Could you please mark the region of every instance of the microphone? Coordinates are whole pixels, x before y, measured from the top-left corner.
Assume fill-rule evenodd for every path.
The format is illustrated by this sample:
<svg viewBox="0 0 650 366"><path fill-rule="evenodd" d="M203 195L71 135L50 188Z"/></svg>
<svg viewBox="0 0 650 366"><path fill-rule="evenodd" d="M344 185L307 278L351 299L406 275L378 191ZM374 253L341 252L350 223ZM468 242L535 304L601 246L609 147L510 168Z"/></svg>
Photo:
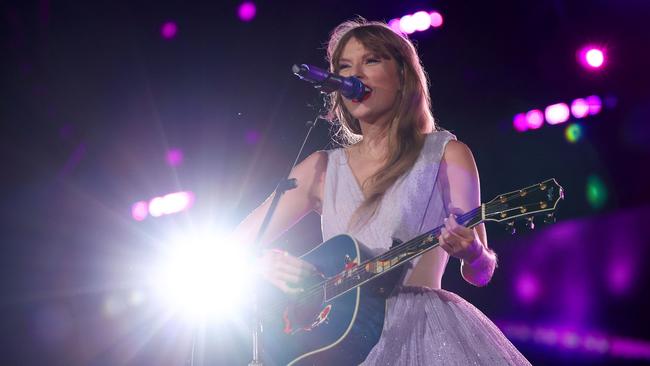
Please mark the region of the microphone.
<svg viewBox="0 0 650 366"><path fill-rule="evenodd" d="M361 101L373 91L365 85L356 77L345 77L331 73L317 67L305 64L299 65L292 65L292 72L301 79L314 84L314 87L326 93L330 93L338 91L346 98L355 101Z"/></svg>

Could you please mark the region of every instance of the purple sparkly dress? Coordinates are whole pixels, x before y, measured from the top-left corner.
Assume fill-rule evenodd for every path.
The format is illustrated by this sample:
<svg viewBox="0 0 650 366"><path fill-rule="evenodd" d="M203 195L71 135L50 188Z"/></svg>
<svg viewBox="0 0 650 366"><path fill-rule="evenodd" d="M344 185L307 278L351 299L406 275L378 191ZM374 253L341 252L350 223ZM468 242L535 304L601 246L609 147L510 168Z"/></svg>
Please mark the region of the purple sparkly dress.
<svg viewBox="0 0 650 366"><path fill-rule="evenodd" d="M531 365L525 358L490 320L479 310L456 294L440 289L433 289L404 286L388 300L384 326L380 339L362 365ZM379 254L391 247L392 237L407 240L440 225L448 214L437 179L439 166L446 143L455 138L450 132L440 131L428 135L419 158L410 171L398 179L386 193L375 215L367 224L353 231L348 230L348 222L352 214L363 200L363 194L348 164L344 149L329 150L322 210L322 229L324 241L340 233L348 233ZM407 281L412 270L408 269L403 284ZM448 256L440 249L435 249L440 256Z"/></svg>

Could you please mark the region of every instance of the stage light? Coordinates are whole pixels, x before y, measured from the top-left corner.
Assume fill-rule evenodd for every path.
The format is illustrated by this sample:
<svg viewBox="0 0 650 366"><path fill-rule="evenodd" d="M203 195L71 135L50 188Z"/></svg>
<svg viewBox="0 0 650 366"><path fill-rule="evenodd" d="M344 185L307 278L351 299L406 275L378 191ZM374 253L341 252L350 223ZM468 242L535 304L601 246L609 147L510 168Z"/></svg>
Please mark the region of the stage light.
<svg viewBox="0 0 650 366"><path fill-rule="evenodd" d="M183 153L181 149L175 148L171 148L173 149L168 150L166 157L167 163L171 166L178 166L182 164L183 160Z"/></svg>
<svg viewBox="0 0 650 366"><path fill-rule="evenodd" d="M425 11L418 11L412 15L411 20L413 23L415 30L420 31L424 31L428 29L431 25L431 18L429 14Z"/></svg>
<svg viewBox="0 0 650 366"><path fill-rule="evenodd" d="M238 15L241 21L248 22L252 20L253 20L256 14L256 7L254 3L250 2L244 2L239 6L238 11Z"/></svg>
<svg viewBox="0 0 650 366"><path fill-rule="evenodd" d="M546 122L552 125L559 124L565 122L569 119L570 115L569 107L564 103L557 103L546 107L545 112Z"/></svg>
<svg viewBox="0 0 650 366"><path fill-rule="evenodd" d="M617 254L616 257L612 258L608 264L607 277L608 286L611 292L617 295L621 295L626 293L630 289L634 276L635 263L632 257L619 254Z"/></svg>
<svg viewBox="0 0 650 366"><path fill-rule="evenodd" d="M175 22L169 21L162 25L160 32L161 32L161 36L165 39L171 39L175 37L177 33L178 29L178 28Z"/></svg>
<svg viewBox="0 0 650 366"><path fill-rule="evenodd" d="M175 241L166 248L151 276L152 285L171 312L193 322L217 321L226 319L242 306L250 297L255 271L254 262L242 245L233 242L219 241L215 235L207 238L189 238Z"/></svg>
<svg viewBox="0 0 650 366"><path fill-rule="evenodd" d="M583 118L587 116L589 111L589 106L586 100L582 98L578 98L573 101L571 105L571 109L572 115L576 118Z"/></svg>
<svg viewBox="0 0 650 366"><path fill-rule="evenodd" d="M520 113L516 115L515 116L513 120L513 125L516 131L521 132L528 130L528 127L526 119L526 115L524 113Z"/></svg>
<svg viewBox="0 0 650 366"><path fill-rule="evenodd" d="M540 287L539 282L536 277L529 273L522 273L516 278L515 288L517 296L521 301L525 303L529 303L534 302L538 298L540 291Z"/></svg>
<svg viewBox="0 0 650 366"><path fill-rule="evenodd" d="M602 208L605 204L608 198L608 192L606 187L603 181L599 177L595 175L588 176L586 187L586 197L588 202L594 209L598 209Z"/></svg>
<svg viewBox="0 0 650 366"><path fill-rule="evenodd" d="M395 19L391 19L388 23L388 26L395 32L399 34L402 34L402 32L400 28L400 19L396 18L393 18Z"/></svg>
<svg viewBox="0 0 650 366"><path fill-rule="evenodd" d="M161 197L153 197L148 203L145 201L141 201L134 203L131 207L131 214L134 220L138 221L142 221L149 215L156 217L177 213L188 209L193 205L195 198L194 194L189 191L182 191L180 192L174 192Z"/></svg>
<svg viewBox="0 0 650 366"><path fill-rule="evenodd" d="M544 116L541 110L535 109L526 113L526 116L525 116L528 128L531 129L536 129L541 128L544 122Z"/></svg>
<svg viewBox="0 0 650 366"><path fill-rule="evenodd" d="M603 67L605 63L605 50L601 47L596 46L592 45L589 45L582 48L578 51L578 58L580 63L584 67L588 69L595 70L599 69Z"/></svg>
<svg viewBox="0 0 650 366"><path fill-rule="evenodd" d="M443 18L441 14L438 12L434 11L429 14L430 16L431 22L431 26L435 28L442 26L443 22Z"/></svg>
<svg viewBox="0 0 650 366"><path fill-rule="evenodd" d="M400 18L400 31L406 34L411 34L415 32L416 31L416 27L411 15L406 15Z"/></svg>
<svg viewBox="0 0 650 366"><path fill-rule="evenodd" d="M582 127L578 124L573 123L569 125L568 125L566 129L565 130L565 137L567 141L571 143L575 143L579 141L582 137L583 136Z"/></svg>
<svg viewBox="0 0 650 366"><path fill-rule="evenodd" d="M131 214L134 220L139 221L141 221L145 219L148 215L148 203L145 201L140 201L135 203L134 203L131 208Z"/></svg>
<svg viewBox="0 0 650 366"><path fill-rule="evenodd" d="M595 115L599 113L602 109L602 101L600 97L596 95L591 95L584 99L586 100L588 107L588 114L591 115Z"/></svg>

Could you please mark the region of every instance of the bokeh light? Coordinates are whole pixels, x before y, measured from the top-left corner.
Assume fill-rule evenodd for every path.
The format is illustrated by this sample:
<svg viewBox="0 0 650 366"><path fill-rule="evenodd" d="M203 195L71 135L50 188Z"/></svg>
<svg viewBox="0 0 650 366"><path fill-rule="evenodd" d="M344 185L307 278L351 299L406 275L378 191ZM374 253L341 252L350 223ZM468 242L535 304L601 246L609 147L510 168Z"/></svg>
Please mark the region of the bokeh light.
<svg viewBox="0 0 650 366"><path fill-rule="evenodd" d="M540 293L540 285L538 279L533 275L529 273L522 273L517 276L516 280L515 285L516 294L520 301L524 303L530 303L536 300Z"/></svg>
<svg viewBox="0 0 650 366"><path fill-rule="evenodd" d="M521 132L528 130L527 120L526 119L526 115L523 113L518 113L513 119L513 125L516 131Z"/></svg>
<svg viewBox="0 0 650 366"><path fill-rule="evenodd" d="M565 137L567 141L571 143L575 143L581 140L583 136L582 126L578 124L574 123L568 125L565 130Z"/></svg>
<svg viewBox="0 0 650 366"><path fill-rule="evenodd" d="M527 125L529 129L536 129L541 128L544 122L544 115L542 111L537 109L535 109L526 113L526 117L525 115Z"/></svg>
<svg viewBox="0 0 650 366"><path fill-rule="evenodd" d="M430 16L431 22L431 26L435 28L439 27L443 25L443 19L442 15L438 12L434 11L429 14Z"/></svg>
<svg viewBox="0 0 650 366"><path fill-rule="evenodd" d="M238 15L239 19L245 22L247 22L251 21L255 18L256 14L256 7L254 3L252 2L247 1L240 4L238 8Z"/></svg>
<svg viewBox="0 0 650 366"><path fill-rule="evenodd" d="M411 34L415 32L416 28L415 24L412 19L412 15L406 15L400 18L400 31L406 34Z"/></svg>
<svg viewBox="0 0 650 366"><path fill-rule="evenodd" d="M564 103L558 103L548 106L545 110L545 115L547 123L552 125L559 124L565 122L569 119L570 115L569 107Z"/></svg>
<svg viewBox="0 0 650 366"><path fill-rule="evenodd" d="M602 100L599 96L595 95L592 95L585 98L588 106L588 114L591 115L595 115L599 113L602 109Z"/></svg>
<svg viewBox="0 0 650 366"><path fill-rule="evenodd" d="M137 221L141 221L145 219L148 215L149 211L148 204L146 201L141 201L134 203L131 208L131 214L133 219Z"/></svg>
<svg viewBox="0 0 650 366"><path fill-rule="evenodd" d="M571 105L571 111L572 113L574 118L583 118L587 116L589 111L589 106L586 100L582 98L578 98L573 101Z"/></svg>
<svg viewBox="0 0 650 366"><path fill-rule="evenodd" d="M428 12L424 11L418 11L412 15L411 20L413 22L415 30L420 31L424 31L428 29L431 25L431 18Z"/></svg>
<svg viewBox="0 0 650 366"><path fill-rule="evenodd" d="M182 164L184 155L183 154L182 150L178 148L171 148L173 149L169 149L166 155L166 160L169 165L174 167L178 166Z"/></svg>
<svg viewBox="0 0 650 366"><path fill-rule="evenodd" d="M178 29L178 28L175 22L169 21L164 23L161 27L160 31L163 38L168 40L172 39L177 35Z"/></svg>
<svg viewBox="0 0 650 366"><path fill-rule="evenodd" d="M587 69L594 70L600 69L604 66L606 59L606 53L604 48L598 46L592 45L587 45L582 48L578 51L578 55L579 63Z"/></svg>
<svg viewBox="0 0 650 366"><path fill-rule="evenodd" d="M607 201L608 197L608 191L606 186L600 177L596 175L592 175L588 177L586 187L586 197L589 204L595 209L600 209L604 206Z"/></svg>

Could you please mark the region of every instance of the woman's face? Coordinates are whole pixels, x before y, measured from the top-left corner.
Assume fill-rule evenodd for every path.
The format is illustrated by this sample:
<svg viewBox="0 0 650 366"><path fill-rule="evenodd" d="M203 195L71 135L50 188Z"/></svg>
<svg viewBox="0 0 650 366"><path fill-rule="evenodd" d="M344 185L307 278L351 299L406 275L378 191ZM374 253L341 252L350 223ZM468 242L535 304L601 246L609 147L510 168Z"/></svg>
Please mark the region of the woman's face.
<svg viewBox="0 0 650 366"><path fill-rule="evenodd" d="M344 76L354 76L358 78L373 91L363 101L353 101L343 97L344 106L351 115L362 122L370 124L387 123L399 91L401 87L397 62L393 58L387 59L383 58L368 49L354 37L349 39L342 51L339 61L339 73Z"/></svg>

